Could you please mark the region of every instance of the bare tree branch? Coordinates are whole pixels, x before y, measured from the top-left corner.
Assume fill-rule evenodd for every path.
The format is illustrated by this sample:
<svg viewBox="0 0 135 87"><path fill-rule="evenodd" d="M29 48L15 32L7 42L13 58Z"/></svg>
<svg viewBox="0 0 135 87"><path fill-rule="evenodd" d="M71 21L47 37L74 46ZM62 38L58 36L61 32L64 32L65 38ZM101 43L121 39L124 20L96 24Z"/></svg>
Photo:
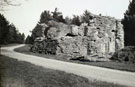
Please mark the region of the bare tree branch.
<svg viewBox="0 0 135 87"><path fill-rule="evenodd" d="M12 1L6 0L3 1L6 3L8 4L6 5L16 6L20 6L22 4L20 3L15 3L17 4L14 3L13 5Z"/></svg>
<svg viewBox="0 0 135 87"><path fill-rule="evenodd" d="M0 0L0 11L5 11L6 9L5 8L9 6L20 6L22 3L22 1L29 1L27 0Z"/></svg>

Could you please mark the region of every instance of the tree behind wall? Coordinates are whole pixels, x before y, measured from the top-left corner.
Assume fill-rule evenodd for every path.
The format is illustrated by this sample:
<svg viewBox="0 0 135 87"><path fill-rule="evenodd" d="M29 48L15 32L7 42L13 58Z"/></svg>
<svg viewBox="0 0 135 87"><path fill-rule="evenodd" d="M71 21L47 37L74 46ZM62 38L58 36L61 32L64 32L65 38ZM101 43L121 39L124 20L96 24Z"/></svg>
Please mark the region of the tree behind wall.
<svg viewBox="0 0 135 87"><path fill-rule="evenodd" d="M65 23L65 21L63 17L62 12L59 11L58 8L55 8L54 12L52 12L53 21L54 20L58 22L62 22Z"/></svg>
<svg viewBox="0 0 135 87"><path fill-rule="evenodd" d="M62 22L65 23L65 21L63 17L62 12L59 12L58 8L54 8L56 9L52 12L46 10L43 12L41 14L39 23L48 23L48 21L53 20L58 22Z"/></svg>
<svg viewBox="0 0 135 87"><path fill-rule="evenodd" d="M50 11L46 11L45 9L45 11L41 13L40 19L39 23L46 23L50 20L52 20L52 17Z"/></svg>
<svg viewBox="0 0 135 87"><path fill-rule="evenodd" d="M82 25L81 24L80 17L76 15L73 15L72 24L74 24L78 26Z"/></svg>
<svg viewBox="0 0 135 87"><path fill-rule="evenodd" d="M25 44L33 44L34 40L32 37L33 36L28 35L25 41Z"/></svg>
<svg viewBox="0 0 135 87"><path fill-rule="evenodd" d="M125 45L127 46L132 45L130 46L135 46L135 0L132 0L129 5L128 8L129 9L125 12L124 16L124 20L123 18L122 22L124 26L125 38Z"/></svg>
<svg viewBox="0 0 135 87"><path fill-rule="evenodd" d="M84 23L88 23L89 25L89 21L94 18L93 17L92 14L93 16L93 14L87 10L85 10L82 16L82 22Z"/></svg>

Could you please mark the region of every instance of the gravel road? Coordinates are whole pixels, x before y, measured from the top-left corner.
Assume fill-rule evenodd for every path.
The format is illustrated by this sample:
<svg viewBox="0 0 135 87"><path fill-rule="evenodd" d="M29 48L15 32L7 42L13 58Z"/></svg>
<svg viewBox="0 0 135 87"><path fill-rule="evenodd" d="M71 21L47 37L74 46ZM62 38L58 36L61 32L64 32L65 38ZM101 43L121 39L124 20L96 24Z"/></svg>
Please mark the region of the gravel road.
<svg viewBox="0 0 135 87"><path fill-rule="evenodd" d="M24 45L20 45L8 47L2 47L1 53L3 53L1 54L12 58L17 59L20 61L24 61L29 62L33 64L47 68L63 71L70 73L74 73L74 74L88 78L89 80L93 80L95 79L97 80L109 82L123 85L131 87L135 87L135 73L133 72L129 72L117 70L110 69L104 68L93 66L80 64L72 63L56 60L44 58L30 55L19 53L14 51L14 49L25 45L23 44Z"/></svg>

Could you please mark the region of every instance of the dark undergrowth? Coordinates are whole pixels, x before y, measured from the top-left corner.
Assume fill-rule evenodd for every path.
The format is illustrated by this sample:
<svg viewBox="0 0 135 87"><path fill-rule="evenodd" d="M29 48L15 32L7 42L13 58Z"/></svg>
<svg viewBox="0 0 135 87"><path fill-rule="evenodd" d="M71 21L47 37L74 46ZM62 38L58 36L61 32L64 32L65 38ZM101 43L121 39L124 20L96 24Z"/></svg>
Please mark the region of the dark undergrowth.
<svg viewBox="0 0 135 87"><path fill-rule="evenodd" d="M113 55L111 59L114 60L116 60L120 62L124 62L128 63L133 64L135 65L135 46L126 46L126 47L118 51Z"/></svg>

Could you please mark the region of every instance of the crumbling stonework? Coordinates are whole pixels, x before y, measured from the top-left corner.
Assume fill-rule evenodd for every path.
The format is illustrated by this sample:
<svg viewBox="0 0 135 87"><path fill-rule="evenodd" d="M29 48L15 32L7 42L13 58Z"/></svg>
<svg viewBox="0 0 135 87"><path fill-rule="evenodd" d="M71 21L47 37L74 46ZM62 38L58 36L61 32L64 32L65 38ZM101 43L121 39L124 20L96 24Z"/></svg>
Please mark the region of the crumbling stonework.
<svg viewBox="0 0 135 87"><path fill-rule="evenodd" d="M123 48L124 46L124 34L123 27L120 21L119 21L114 18L103 16L94 16L93 19L91 19L89 24L85 23L83 23L79 26L73 25L68 25L54 21L49 21L48 24L42 24L38 25L38 30L36 27L33 31L33 34L37 35L34 37L37 38L38 38L33 45L31 50L34 52L39 52L47 54L66 55L68 55L74 57L78 57L92 55L96 55L99 57L106 57L106 55L110 55L114 53L114 52ZM39 40L39 37L45 38L41 40L41 39Z"/></svg>
<svg viewBox="0 0 135 87"><path fill-rule="evenodd" d="M32 33L35 38L38 37L45 37L44 32L48 26L45 24L37 24L37 25L32 32Z"/></svg>

